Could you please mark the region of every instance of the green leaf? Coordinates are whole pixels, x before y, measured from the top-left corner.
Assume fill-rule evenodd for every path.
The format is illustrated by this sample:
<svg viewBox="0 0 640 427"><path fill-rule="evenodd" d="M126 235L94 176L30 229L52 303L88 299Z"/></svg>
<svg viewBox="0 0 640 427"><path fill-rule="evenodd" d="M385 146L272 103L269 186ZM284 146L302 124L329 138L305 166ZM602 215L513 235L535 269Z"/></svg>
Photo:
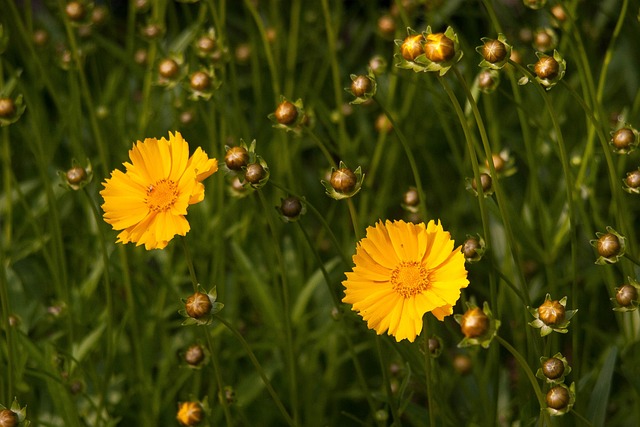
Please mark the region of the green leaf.
<svg viewBox="0 0 640 427"><path fill-rule="evenodd" d="M606 411L610 394L612 378L618 351L617 347L611 347L608 352L595 385L592 391L587 412L587 418L592 421L594 427L604 426Z"/></svg>

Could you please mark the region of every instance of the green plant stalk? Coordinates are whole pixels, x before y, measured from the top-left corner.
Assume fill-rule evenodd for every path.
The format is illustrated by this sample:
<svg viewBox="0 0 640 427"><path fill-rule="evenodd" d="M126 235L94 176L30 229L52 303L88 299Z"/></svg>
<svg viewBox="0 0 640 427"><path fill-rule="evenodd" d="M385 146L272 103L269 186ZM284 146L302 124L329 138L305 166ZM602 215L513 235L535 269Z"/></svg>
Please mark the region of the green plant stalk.
<svg viewBox="0 0 640 427"><path fill-rule="evenodd" d="M512 354L519 364L529 380L535 393L540 406L540 408L544 422L543 426L551 426L550 415L544 408L546 408L545 397L542 392L539 384L535 376L523 356L512 346L508 342L498 335L494 337L500 344Z"/></svg>
<svg viewBox="0 0 640 427"><path fill-rule="evenodd" d="M181 235L181 240L185 255L185 258L189 272L191 282L192 282L194 293L198 292L198 288L199 282L198 282L193 263L193 259L191 255L190 251L186 242L186 237Z"/></svg>
<svg viewBox="0 0 640 427"><path fill-rule="evenodd" d="M234 425L233 421L227 400L224 394L224 384L221 376L220 361L219 363L217 352L212 340L210 328L206 327L204 333L205 334L211 357L212 367L218 390L217 393L217 397L218 403L222 406L225 419L227 426L232 426Z"/></svg>
<svg viewBox="0 0 640 427"><path fill-rule="evenodd" d="M431 357L427 343L424 353L425 374L425 378L427 390L427 401L429 417L429 427L436 427L435 420L435 396L433 392L432 386ZM428 323L426 319L424 319L424 329L425 337L428 337L427 329Z"/></svg>
<svg viewBox="0 0 640 427"><path fill-rule="evenodd" d="M105 372L102 378L103 382L100 398L98 405L98 414L102 414L108 398L108 388L112 373L114 356L113 335L113 320L115 316L113 305L113 300L109 268L109 259L104 232L102 225L102 218L93 200L85 187L81 189L92 211L98 232L98 237L104 266L103 281L105 290L107 309L106 352Z"/></svg>
<svg viewBox="0 0 640 427"><path fill-rule="evenodd" d="M292 416L295 424L299 424L298 381L298 372L297 360L295 356L291 320L291 316L289 295L286 277L286 269L281 250L278 243L280 240L277 234L275 225L273 221L273 216L268 214L270 210L265 197L262 191L257 191L258 195L264 210L268 225L271 233L274 250L280 271L280 277L283 307L284 326L285 326L286 353L288 360L287 366L289 370L290 395L292 410Z"/></svg>
<svg viewBox="0 0 640 427"><path fill-rule="evenodd" d="M0 246L0 300L2 311L2 326L5 332L7 350L6 354L7 362L7 370L5 375L7 386L6 393L3 397L7 399L16 395L16 391L14 387L16 372L16 342L14 338L14 328L10 323L10 309L7 278L6 273L6 269L8 262L5 258L4 248Z"/></svg>
<svg viewBox="0 0 640 427"><path fill-rule="evenodd" d="M285 96L289 97L293 97L293 89L295 86L297 50L298 45L300 22L301 0L293 0L291 4L290 14L289 29L287 41L287 50L285 66L286 77L285 80Z"/></svg>
<svg viewBox="0 0 640 427"><path fill-rule="evenodd" d="M388 369L387 362L384 356L381 345L381 336L376 334L375 338L376 348L377 353L380 365L385 391L387 398L387 402L390 408L392 415L393 421L392 426L401 426L401 420L397 405L396 399L394 397L392 392L388 374L387 369Z"/></svg>
<svg viewBox="0 0 640 427"><path fill-rule="evenodd" d="M328 292L333 302L335 310L339 313L339 321L346 325L345 318L341 313L340 302L337 296L331 287L332 281L317 250L316 246L313 242L305 229L298 220L296 223L303 234L318 264L323 276L324 277ZM355 349L346 329L347 328L342 328L352 361L354 365L358 382L362 390L372 414L376 412L375 405L372 399L372 395L369 391L363 372L362 367L356 354Z"/></svg>
<svg viewBox="0 0 640 427"><path fill-rule="evenodd" d="M281 94L281 88L278 70L277 70L270 44L268 40L262 20L259 15L253 2L249 0L244 0L245 7L248 9L253 19L260 34L269 69L271 73L271 81L273 90L274 99L278 99Z"/></svg>
<svg viewBox="0 0 640 427"><path fill-rule="evenodd" d="M338 168L332 156L325 143L317 136L313 130L309 128L305 128L305 133L311 137L317 145L325 157L327 161L333 168Z"/></svg>
<svg viewBox="0 0 640 427"><path fill-rule="evenodd" d="M256 369L273 400L286 422L289 426L296 427L297 425L287 411L281 401L279 397L273 388L261 365L259 363L249 345L240 332L235 329L232 325L223 318L217 314L214 314L214 318L224 325L240 342L250 360Z"/></svg>

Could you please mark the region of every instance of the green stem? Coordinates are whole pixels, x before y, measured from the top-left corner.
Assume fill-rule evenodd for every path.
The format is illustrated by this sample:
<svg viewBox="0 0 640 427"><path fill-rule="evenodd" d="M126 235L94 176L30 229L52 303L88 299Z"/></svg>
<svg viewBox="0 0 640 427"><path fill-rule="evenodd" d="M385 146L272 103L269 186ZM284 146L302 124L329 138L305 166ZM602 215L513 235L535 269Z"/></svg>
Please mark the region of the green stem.
<svg viewBox="0 0 640 427"><path fill-rule="evenodd" d="M435 402L434 400L435 396L433 392L432 383L431 360L431 356L427 343L426 347L423 352L424 353L425 373L425 378L427 390L427 401L429 417L429 427L435 427ZM424 323L424 330L426 339L428 340L427 327L427 321L425 318Z"/></svg>
<svg viewBox="0 0 640 427"><path fill-rule="evenodd" d="M214 370L214 375L218 388L218 403L222 406L227 426L233 426L233 424L228 402L225 395L223 381L222 381L220 365L218 358L216 349L211 338L211 329L206 327L205 334L211 357L213 372Z"/></svg>
<svg viewBox="0 0 640 427"><path fill-rule="evenodd" d="M229 331L233 333L240 342L252 363L256 369L273 400L286 422L290 426L295 427L297 425L288 413L271 384L262 367L255 356L249 345L240 332L234 328L231 324L217 314L214 314L214 318L224 325Z"/></svg>
<svg viewBox="0 0 640 427"><path fill-rule="evenodd" d="M187 264L190 276L191 281L193 286L194 292L197 292L199 283L196 276L192 257L190 251L186 242L186 237L181 236L181 240L183 247L185 255L185 259Z"/></svg>
<svg viewBox="0 0 640 427"><path fill-rule="evenodd" d="M396 399L394 398L393 394L389 380L388 369L387 363L382 350L381 341L382 338L377 334L375 337L376 348L380 365L380 366L388 404L391 410L393 421L392 426L401 426L401 419L398 411Z"/></svg>

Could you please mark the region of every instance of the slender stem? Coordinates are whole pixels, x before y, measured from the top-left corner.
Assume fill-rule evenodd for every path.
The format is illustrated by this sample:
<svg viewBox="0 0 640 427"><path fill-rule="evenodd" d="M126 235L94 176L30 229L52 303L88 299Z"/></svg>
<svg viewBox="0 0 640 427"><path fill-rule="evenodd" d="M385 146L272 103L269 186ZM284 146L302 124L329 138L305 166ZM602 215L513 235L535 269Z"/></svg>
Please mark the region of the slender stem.
<svg viewBox="0 0 640 427"><path fill-rule="evenodd" d="M192 257L190 251L186 242L186 237L181 236L181 240L183 247L185 255L185 259L187 264L190 276L191 281L193 286L194 292L197 292L199 283L196 276Z"/></svg>
<svg viewBox="0 0 640 427"><path fill-rule="evenodd" d="M296 424L287 411L272 386L262 367L255 356L249 345L240 332L236 329L228 322L217 314L214 314L214 318L224 325L229 331L233 333L240 342L250 360L256 369L273 400L288 425L295 427Z"/></svg>
<svg viewBox="0 0 640 427"><path fill-rule="evenodd" d="M427 401L429 417L429 427L435 427L435 411L434 409L435 405L433 389L432 384L431 359L431 355L427 343L426 347L423 352L424 353L425 373L425 378L427 390ZM427 330L428 325L426 319L423 319L424 327L425 337L428 337Z"/></svg>
<svg viewBox="0 0 640 427"><path fill-rule="evenodd" d="M401 421L398 410L396 400L393 395L390 384L389 380L388 371L387 373L388 368L386 360L384 356L381 344L381 338L378 334L375 337L376 348L377 352L384 384L385 390L387 397L387 401L392 413L393 421L393 426L401 426Z"/></svg>
<svg viewBox="0 0 640 427"><path fill-rule="evenodd" d="M228 426L233 426L233 424L228 402L224 394L224 387L221 375L221 371L216 349L211 336L211 329L206 327L205 334L211 357L213 372L214 370L214 375L218 388L218 401L223 408L226 424Z"/></svg>

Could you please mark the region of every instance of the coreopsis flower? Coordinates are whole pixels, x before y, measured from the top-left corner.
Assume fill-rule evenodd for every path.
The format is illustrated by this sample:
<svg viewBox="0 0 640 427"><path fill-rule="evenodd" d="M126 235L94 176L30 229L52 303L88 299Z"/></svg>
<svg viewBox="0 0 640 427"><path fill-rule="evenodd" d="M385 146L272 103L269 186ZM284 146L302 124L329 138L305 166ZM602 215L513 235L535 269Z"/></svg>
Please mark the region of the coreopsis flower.
<svg viewBox="0 0 640 427"><path fill-rule="evenodd" d="M546 294L545 301L537 308L528 308L530 312L536 319L529 323L530 326L541 329L540 334L543 337L554 331L560 333L567 333L570 320L578 310L566 310L567 297L566 296L559 300L551 300L550 294Z"/></svg>
<svg viewBox="0 0 640 427"><path fill-rule="evenodd" d="M437 71L440 76L444 76L448 70L462 58L463 53L459 45L458 36L451 27L448 27L444 33L433 33L429 25L424 33L418 34L410 28L408 28L408 37L403 40L395 40L396 45L400 46L400 53L394 56L400 60L396 65L400 68L411 69L416 72Z"/></svg>
<svg viewBox="0 0 640 427"><path fill-rule="evenodd" d="M116 230L122 230L118 236L118 243L134 242L138 246L144 244L147 250L164 248L175 235L185 235L191 228L186 218L188 206L204 200L204 187L202 181L218 170L216 159L209 159L207 155L199 146L189 158L189 146L180 133L173 134L169 133L169 140L165 139L148 138L143 141L138 141L129 152L131 163L125 162L126 173L116 169L103 184L104 188L100 193L104 199L104 219Z"/></svg>
<svg viewBox="0 0 640 427"><path fill-rule="evenodd" d="M200 424L204 417L204 412L202 406L199 402L191 401L187 401L179 404L178 412L176 418L181 425L186 426L196 426Z"/></svg>
<svg viewBox="0 0 640 427"><path fill-rule="evenodd" d="M460 289L468 286L467 273L460 248L454 249L454 242L440 224L431 220L427 225L388 220L367 228L366 237L359 242L353 259L355 266L342 283L345 288L345 296L342 301L349 304L367 323L368 327L380 334L386 332L398 341L407 339L412 343L422 330L424 313L430 312L440 321L453 312L452 308L460 296Z"/></svg>

